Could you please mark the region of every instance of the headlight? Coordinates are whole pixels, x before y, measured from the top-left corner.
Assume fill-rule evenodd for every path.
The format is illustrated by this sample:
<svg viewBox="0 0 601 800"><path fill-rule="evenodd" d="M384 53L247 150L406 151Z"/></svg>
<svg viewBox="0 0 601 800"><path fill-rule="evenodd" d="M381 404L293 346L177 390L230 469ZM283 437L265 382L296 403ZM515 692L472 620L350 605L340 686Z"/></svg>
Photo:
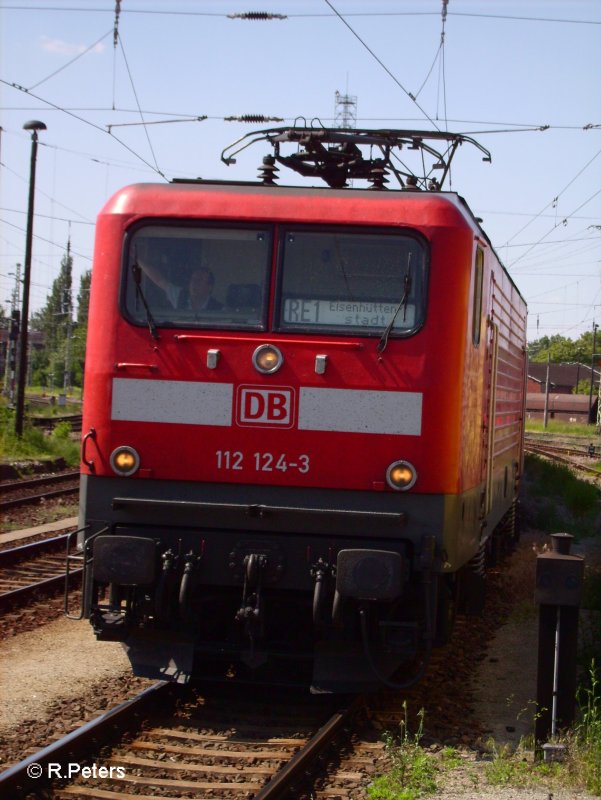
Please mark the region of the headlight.
<svg viewBox="0 0 601 800"><path fill-rule="evenodd" d="M112 468L118 475L125 476L129 476L136 472L140 464L140 458L138 454L132 447L126 446L120 446L113 451L110 457L110 463Z"/></svg>
<svg viewBox="0 0 601 800"><path fill-rule="evenodd" d="M391 463L386 472L386 479L389 486L394 489L400 491L405 491L411 488L415 483L417 479L417 473L413 465L408 462L403 460Z"/></svg>
<svg viewBox="0 0 601 800"><path fill-rule="evenodd" d="M283 362L283 358L282 354L278 348L272 345L266 344L258 347L255 351L252 358L253 364L258 371L267 374L275 373L281 366Z"/></svg>

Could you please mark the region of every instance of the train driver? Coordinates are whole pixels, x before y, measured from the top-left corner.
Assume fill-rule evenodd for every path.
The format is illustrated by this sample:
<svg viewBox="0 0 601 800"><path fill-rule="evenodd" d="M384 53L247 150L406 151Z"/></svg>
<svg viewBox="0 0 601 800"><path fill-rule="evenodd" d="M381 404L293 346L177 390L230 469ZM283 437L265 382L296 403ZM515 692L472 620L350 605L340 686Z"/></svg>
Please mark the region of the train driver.
<svg viewBox="0 0 601 800"><path fill-rule="evenodd" d="M195 314L206 310L213 311L222 310L223 305L212 296L214 284L214 275L211 269L204 264L193 268L188 283L186 287L174 285L154 266L146 262L138 261L139 265L142 270L165 294L170 304L174 309L183 310L189 309Z"/></svg>

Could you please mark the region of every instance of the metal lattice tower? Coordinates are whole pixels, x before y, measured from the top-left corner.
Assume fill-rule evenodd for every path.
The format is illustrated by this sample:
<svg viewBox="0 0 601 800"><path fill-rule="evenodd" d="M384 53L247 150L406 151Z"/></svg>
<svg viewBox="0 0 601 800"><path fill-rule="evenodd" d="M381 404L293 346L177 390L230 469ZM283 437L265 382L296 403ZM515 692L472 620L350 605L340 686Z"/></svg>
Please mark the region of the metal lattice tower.
<svg viewBox="0 0 601 800"><path fill-rule="evenodd" d="M355 128L357 116L356 112L357 108L357 96L353 96L346 94L342 94L336 90L335 98L336 98L335 112L334 127L341 128Z"/></svg>

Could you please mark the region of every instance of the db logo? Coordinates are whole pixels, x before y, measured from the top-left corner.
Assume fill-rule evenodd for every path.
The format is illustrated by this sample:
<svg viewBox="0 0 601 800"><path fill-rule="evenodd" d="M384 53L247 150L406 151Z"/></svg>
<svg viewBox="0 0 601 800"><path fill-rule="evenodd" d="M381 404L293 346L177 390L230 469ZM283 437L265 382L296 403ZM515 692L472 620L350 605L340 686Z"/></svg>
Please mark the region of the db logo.
<svg viewBox="0 0 601 800"><path fill-rule="evenodd" d="M253 386L240 386L238 390L237 405L237 421L240 426L269 426L292 427L294 420L294 389L287 387L272 387L268 388Z"/></svg>

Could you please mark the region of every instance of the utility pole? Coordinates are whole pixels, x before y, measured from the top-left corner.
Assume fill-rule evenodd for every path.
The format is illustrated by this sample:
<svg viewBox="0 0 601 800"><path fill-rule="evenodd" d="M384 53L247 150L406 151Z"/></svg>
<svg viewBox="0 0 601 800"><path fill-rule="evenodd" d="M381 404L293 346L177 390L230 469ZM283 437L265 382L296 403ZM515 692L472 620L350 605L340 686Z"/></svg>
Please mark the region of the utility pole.
<svg viewBox="0 0 601 800"><path fill-rule="evenodd" d="M545 404L544 407L544 429L546 429L548 424L548 415L550 383L550 351L548 353L546 376Z"/></svg>
<svg viewBox="0 0 601 800"><path fill-rule="evenodd" d="M592 344L591 367L590 381L589 398L589 411L588 420L591 424L593 422L592 415L592 401L594 378L594 369L596 341L596 333L599 326L593 320L592 333Z"/></svg>
<svg viewBox="0 0 601 800"><path fill-rule="evenodd" d="M8 273L15 276L15 285L12 292L10 314L8 345L7 349L3 391L4 395L9 398L10 405L13 406L15 399L15 389L16 367L20 322L20 309L19 311L20 299L21 263L16 263L16 273Z"/></svg>
<svg viewBox="0 0 601 800"><path fill-rule="evenodd" d="M15 421L15 432L17 436L22 437L23 427L25 387L27 378L28 354L28 323L33 231L35 180L35 173L39 130L46 130L46 126L42 121L32 120L24 124L23 129L31 131L31 152L29 193L23 287L23 296L21 318L18 382Z"/></svg>

